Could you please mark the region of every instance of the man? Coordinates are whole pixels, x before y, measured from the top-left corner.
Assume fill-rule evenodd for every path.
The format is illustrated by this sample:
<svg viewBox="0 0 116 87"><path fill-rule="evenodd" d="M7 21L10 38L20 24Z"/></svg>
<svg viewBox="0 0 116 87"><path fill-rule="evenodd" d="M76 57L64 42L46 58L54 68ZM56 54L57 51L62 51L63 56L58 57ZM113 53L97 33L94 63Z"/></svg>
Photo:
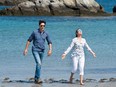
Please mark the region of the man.
<svg viewBox="0 0 116 87"><path fill-rule="evenodd" d="M40 79L41 66L43 58L45 47L45 39L48 43L49 48L48 51L48 55L49 57L52 53L52 43L49 37L49 36L44 30L46 23L44 20L40 20L39 23L39 29L36 30L32 32L32 33L27 41L25 49L23 54L26 55L28 52L28 48L31 41L33 41L32 52L33 55L36 63L36 64L35 79L34 77L35 81L35 83L40 84L38 83L42 83L42 81Z"/></svg>

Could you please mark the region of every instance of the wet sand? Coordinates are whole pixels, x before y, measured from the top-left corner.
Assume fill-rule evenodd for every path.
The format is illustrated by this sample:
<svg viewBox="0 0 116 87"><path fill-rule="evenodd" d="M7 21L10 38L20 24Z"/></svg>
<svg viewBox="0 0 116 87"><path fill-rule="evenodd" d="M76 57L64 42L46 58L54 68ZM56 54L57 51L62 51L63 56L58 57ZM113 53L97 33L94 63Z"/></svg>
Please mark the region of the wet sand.
<svg viewBox="0 0 116 87"><path fill-rule="evenodd" d="M31 78L27 80L10 80L10 78L4 78L0 84L0 87L116 87L116 78L105 78L101 79L98 81L95 79L85 79L84 81L84 85L80 85L79 82L79 80L72 81L74 82L72 84L67 82L69 81L67 80L62 79L60 80L55 80L51 78L52 79L44 79L42 84L35 84L33 78Z"/></svg>
<svg viewBox="0 0 116 87"><path fill-rule="evenodd" d="M86 83L83 85L77 84L73 84L59 83L50 83L52 84L44 83L40 84L28 83L2 83L0 86L1 87L116 87L116 82L107 82L103 83Z"/></svg>

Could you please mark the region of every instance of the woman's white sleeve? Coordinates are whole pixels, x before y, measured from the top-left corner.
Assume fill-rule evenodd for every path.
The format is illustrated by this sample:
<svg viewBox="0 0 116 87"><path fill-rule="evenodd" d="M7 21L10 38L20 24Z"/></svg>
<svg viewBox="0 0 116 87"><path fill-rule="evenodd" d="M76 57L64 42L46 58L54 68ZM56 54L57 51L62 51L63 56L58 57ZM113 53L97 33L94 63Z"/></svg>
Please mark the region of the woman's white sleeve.
<svg viewBox="0 0 116 87"><path fill-rule="evenodd" d="M74 45L74 41L73 39L70 45L64 53L67 54L68 54L73 47Z"/></svg>
<svg viewBox="0 0 116 87"><path fill-rule="evenodd" d="M85 47L86 47L88 51L92 51L88 44L87 43L85 39Z"/></svg>

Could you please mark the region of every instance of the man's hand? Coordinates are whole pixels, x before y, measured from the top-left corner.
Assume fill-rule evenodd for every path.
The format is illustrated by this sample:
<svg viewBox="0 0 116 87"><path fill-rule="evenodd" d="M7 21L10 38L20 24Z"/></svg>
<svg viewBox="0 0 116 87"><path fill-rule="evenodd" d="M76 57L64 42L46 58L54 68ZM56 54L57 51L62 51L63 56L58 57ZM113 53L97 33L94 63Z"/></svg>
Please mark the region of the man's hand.
<svg viewBox="0 0 116 87"><path fill-rule="evenodd" d="M30 43L31 42L27 41L25 49L23 53L24 56L27 55L28 51L28 47Z"/></svg>
<svg viewBox="0 0 116 87"><path fill-rule="evenodd" d="M24 56L27 55L28 51L26 48L23 53Z"/></svg>
<svg viewBox="0 0 116 87"><path fill-rule="evenodd" d="M48 50L48 55L49 57L52 53L52 50Z"/></svg>

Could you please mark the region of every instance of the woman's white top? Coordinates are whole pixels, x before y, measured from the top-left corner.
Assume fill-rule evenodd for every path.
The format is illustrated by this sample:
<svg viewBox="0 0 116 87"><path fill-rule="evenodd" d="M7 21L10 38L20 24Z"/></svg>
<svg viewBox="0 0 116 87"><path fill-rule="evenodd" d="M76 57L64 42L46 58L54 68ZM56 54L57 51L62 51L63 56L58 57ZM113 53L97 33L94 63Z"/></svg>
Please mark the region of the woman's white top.
<svg viewBox="0 0 116 87"><path fill-rule="evenodd" d="M76 36L73 40L72 38L72 41L70 45L66 51L63 53L68 54L71 49L73 48L73 53L72 51L71 57L76 57L74 56L78 57L76 56L80 57L84 56L84 47L86 47L88 51L91 51L91 49L84 38L83 37L80 43L78 39Z"/></svg>

